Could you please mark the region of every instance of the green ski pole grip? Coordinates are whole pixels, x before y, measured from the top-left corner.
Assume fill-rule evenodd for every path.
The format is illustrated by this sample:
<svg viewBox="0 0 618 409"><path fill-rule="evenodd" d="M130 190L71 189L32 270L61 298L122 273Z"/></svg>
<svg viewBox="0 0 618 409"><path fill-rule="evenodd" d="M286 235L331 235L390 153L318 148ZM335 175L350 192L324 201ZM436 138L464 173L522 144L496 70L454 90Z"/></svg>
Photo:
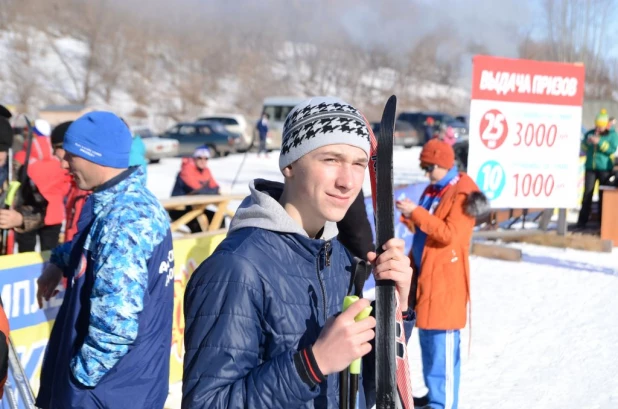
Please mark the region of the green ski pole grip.
<svg viewBox="0 0 618 409"><path fill-rule="evenodd" d="M361 364L361 358L354 360L350 365L350 374L354 374L356 375L360 374ZM347 310L350 305L359 300L359 296L345 296L343 304L343 311ZM369 317L372 310L372 306L368 306L355 317L355 321L359 321L368 317Z"/></svg>
<svg viewBox="0 0 618 409"><path fill-rule="evenodd" d="M10 182L4 204L7 208L11 207L15 199L18 190L20 186L20 182L16 181L11 181L13 182Z"/></svg>

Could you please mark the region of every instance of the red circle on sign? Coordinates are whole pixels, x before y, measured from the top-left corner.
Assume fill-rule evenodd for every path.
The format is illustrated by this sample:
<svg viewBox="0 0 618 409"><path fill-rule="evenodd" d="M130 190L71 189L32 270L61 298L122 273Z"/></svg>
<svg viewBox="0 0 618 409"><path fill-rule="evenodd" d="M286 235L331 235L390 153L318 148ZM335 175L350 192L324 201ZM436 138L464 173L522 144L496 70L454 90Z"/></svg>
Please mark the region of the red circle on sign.
<svg viewBox="0 0 618 409"><path fill-rule="evenodd" d="M485 113L482 118L480 124L480 134L481 140L486 147L490 149L496 149L504 143L508 134L508 124L503 114L499 111L494 109Z"/></svg>

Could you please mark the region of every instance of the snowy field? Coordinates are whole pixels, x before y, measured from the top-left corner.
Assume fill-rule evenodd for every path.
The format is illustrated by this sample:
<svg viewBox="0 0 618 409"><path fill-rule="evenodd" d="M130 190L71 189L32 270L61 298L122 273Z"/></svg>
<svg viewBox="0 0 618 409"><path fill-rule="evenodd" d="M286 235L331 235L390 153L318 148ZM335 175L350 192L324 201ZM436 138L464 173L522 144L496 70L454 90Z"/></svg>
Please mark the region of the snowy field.
<svg viewBox="0 0 618 409"><path fill-rule="evenodd" d="M615 249L611 254L549 248L531 245L512 244L524 252L524 262L508 262L471 256L472 304L472 322L461 332L462 372L459 408L464 409L519 409L531 407L538 409L618 409L618 324L618 255ZM244 155L237 155L210 161L210 168L225 193L248 194L247 182L256 177L283 180L278 168L278 155L274 152L268 160L250 152L247 156L235 186L231 186ZM160 198L169 197L181 159L169 159L148 167L148 187ZM400 150L395 152L395 183L405 184L424 177L418 166L418 149ZM420 352L416 330L409 345L414 395L419 396L425 393L421 372ZM180 385L172 385L168 408L180 408ZM367 180L363 189L367 196L371 193Z"/></svg>

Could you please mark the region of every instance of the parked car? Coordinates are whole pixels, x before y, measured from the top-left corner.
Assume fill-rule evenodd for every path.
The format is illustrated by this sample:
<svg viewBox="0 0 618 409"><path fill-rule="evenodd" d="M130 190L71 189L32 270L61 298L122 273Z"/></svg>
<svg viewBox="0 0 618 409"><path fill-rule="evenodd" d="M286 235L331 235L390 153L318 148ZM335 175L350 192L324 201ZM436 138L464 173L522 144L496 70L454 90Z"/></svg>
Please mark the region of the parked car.
<svg viewBox="0 0 618 409"><path fill-rule="evenodd" d="M419 137L419 133L412 125L404 121L398 120L395 122L394 141L394 146L403 146L408 149L414 146L422 145L422 139ZM372 125L372 129L375 135L380 131L380 122L373 122Z"/></svg>
<svg viewBox="0 0 618 409"><path fill-rule="evenodd" d="M456 120L463 123L469 128L469 115L461 115L455 117Z"/></svg>
<svg viewBox="0 0 618 409"><path fill-rule="evenodd" d="M139 126L131 128L132 133L139 135L142 139L146 147L146 158L151 163L158 163L162 158L174 157L178 155L178 141L173 139L166 139L158 136L148 127Z"/></svg>
<svg viewBox="0 0 618 409"><path fill-rule="evenodd" d="M242 141L239 134L228 131L221 123L214 121L198 121L196 122L182 122L177 124L161 135L162 138L174 139L178 141L179 145L179 154L183 156L188 156L192 154L197 147L207 145L213 153L215 157L237 152L238 146Z"/></svg>
<svg viewBox="0 0 618 409"><path fill-rule="evenodd" d="M230 132L238 134L241 136L241 142L238 143L237 149L242 152L251 149L254 144L254 134L253 130L254 126L252 124L248 123L244 116L239 114L215 114L217 115L203 116L197 119L197 121L215 121L220 123Z"/></svg>
<svg viewBox="0 0 618 409"><path fill-rule="evenodd" d="M468 135L468 126L464 123L445 113L441 112L401 112L397 118L398 119L409 123L422 135L424 135L424 125L426 122L427 118L432 117L434 120L434 128L439 129L443 125L452 127L455 132L456 137L459 138Z"/></svg>

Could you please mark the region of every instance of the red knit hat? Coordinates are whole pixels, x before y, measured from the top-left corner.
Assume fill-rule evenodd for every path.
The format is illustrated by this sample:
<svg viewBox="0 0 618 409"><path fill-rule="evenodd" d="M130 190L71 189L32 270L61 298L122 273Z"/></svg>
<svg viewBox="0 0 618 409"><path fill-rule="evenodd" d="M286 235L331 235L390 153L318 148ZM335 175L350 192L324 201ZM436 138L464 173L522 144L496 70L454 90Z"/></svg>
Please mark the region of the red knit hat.
<svg viewBox="0 0 618 409"><path fill-rule="evenodd" d="M455 156L452 147L448 144L438 139L431 139L423 147L420 157L420 162L428 164L433 164L446 169L450 169L454 166Z"/></svg>

